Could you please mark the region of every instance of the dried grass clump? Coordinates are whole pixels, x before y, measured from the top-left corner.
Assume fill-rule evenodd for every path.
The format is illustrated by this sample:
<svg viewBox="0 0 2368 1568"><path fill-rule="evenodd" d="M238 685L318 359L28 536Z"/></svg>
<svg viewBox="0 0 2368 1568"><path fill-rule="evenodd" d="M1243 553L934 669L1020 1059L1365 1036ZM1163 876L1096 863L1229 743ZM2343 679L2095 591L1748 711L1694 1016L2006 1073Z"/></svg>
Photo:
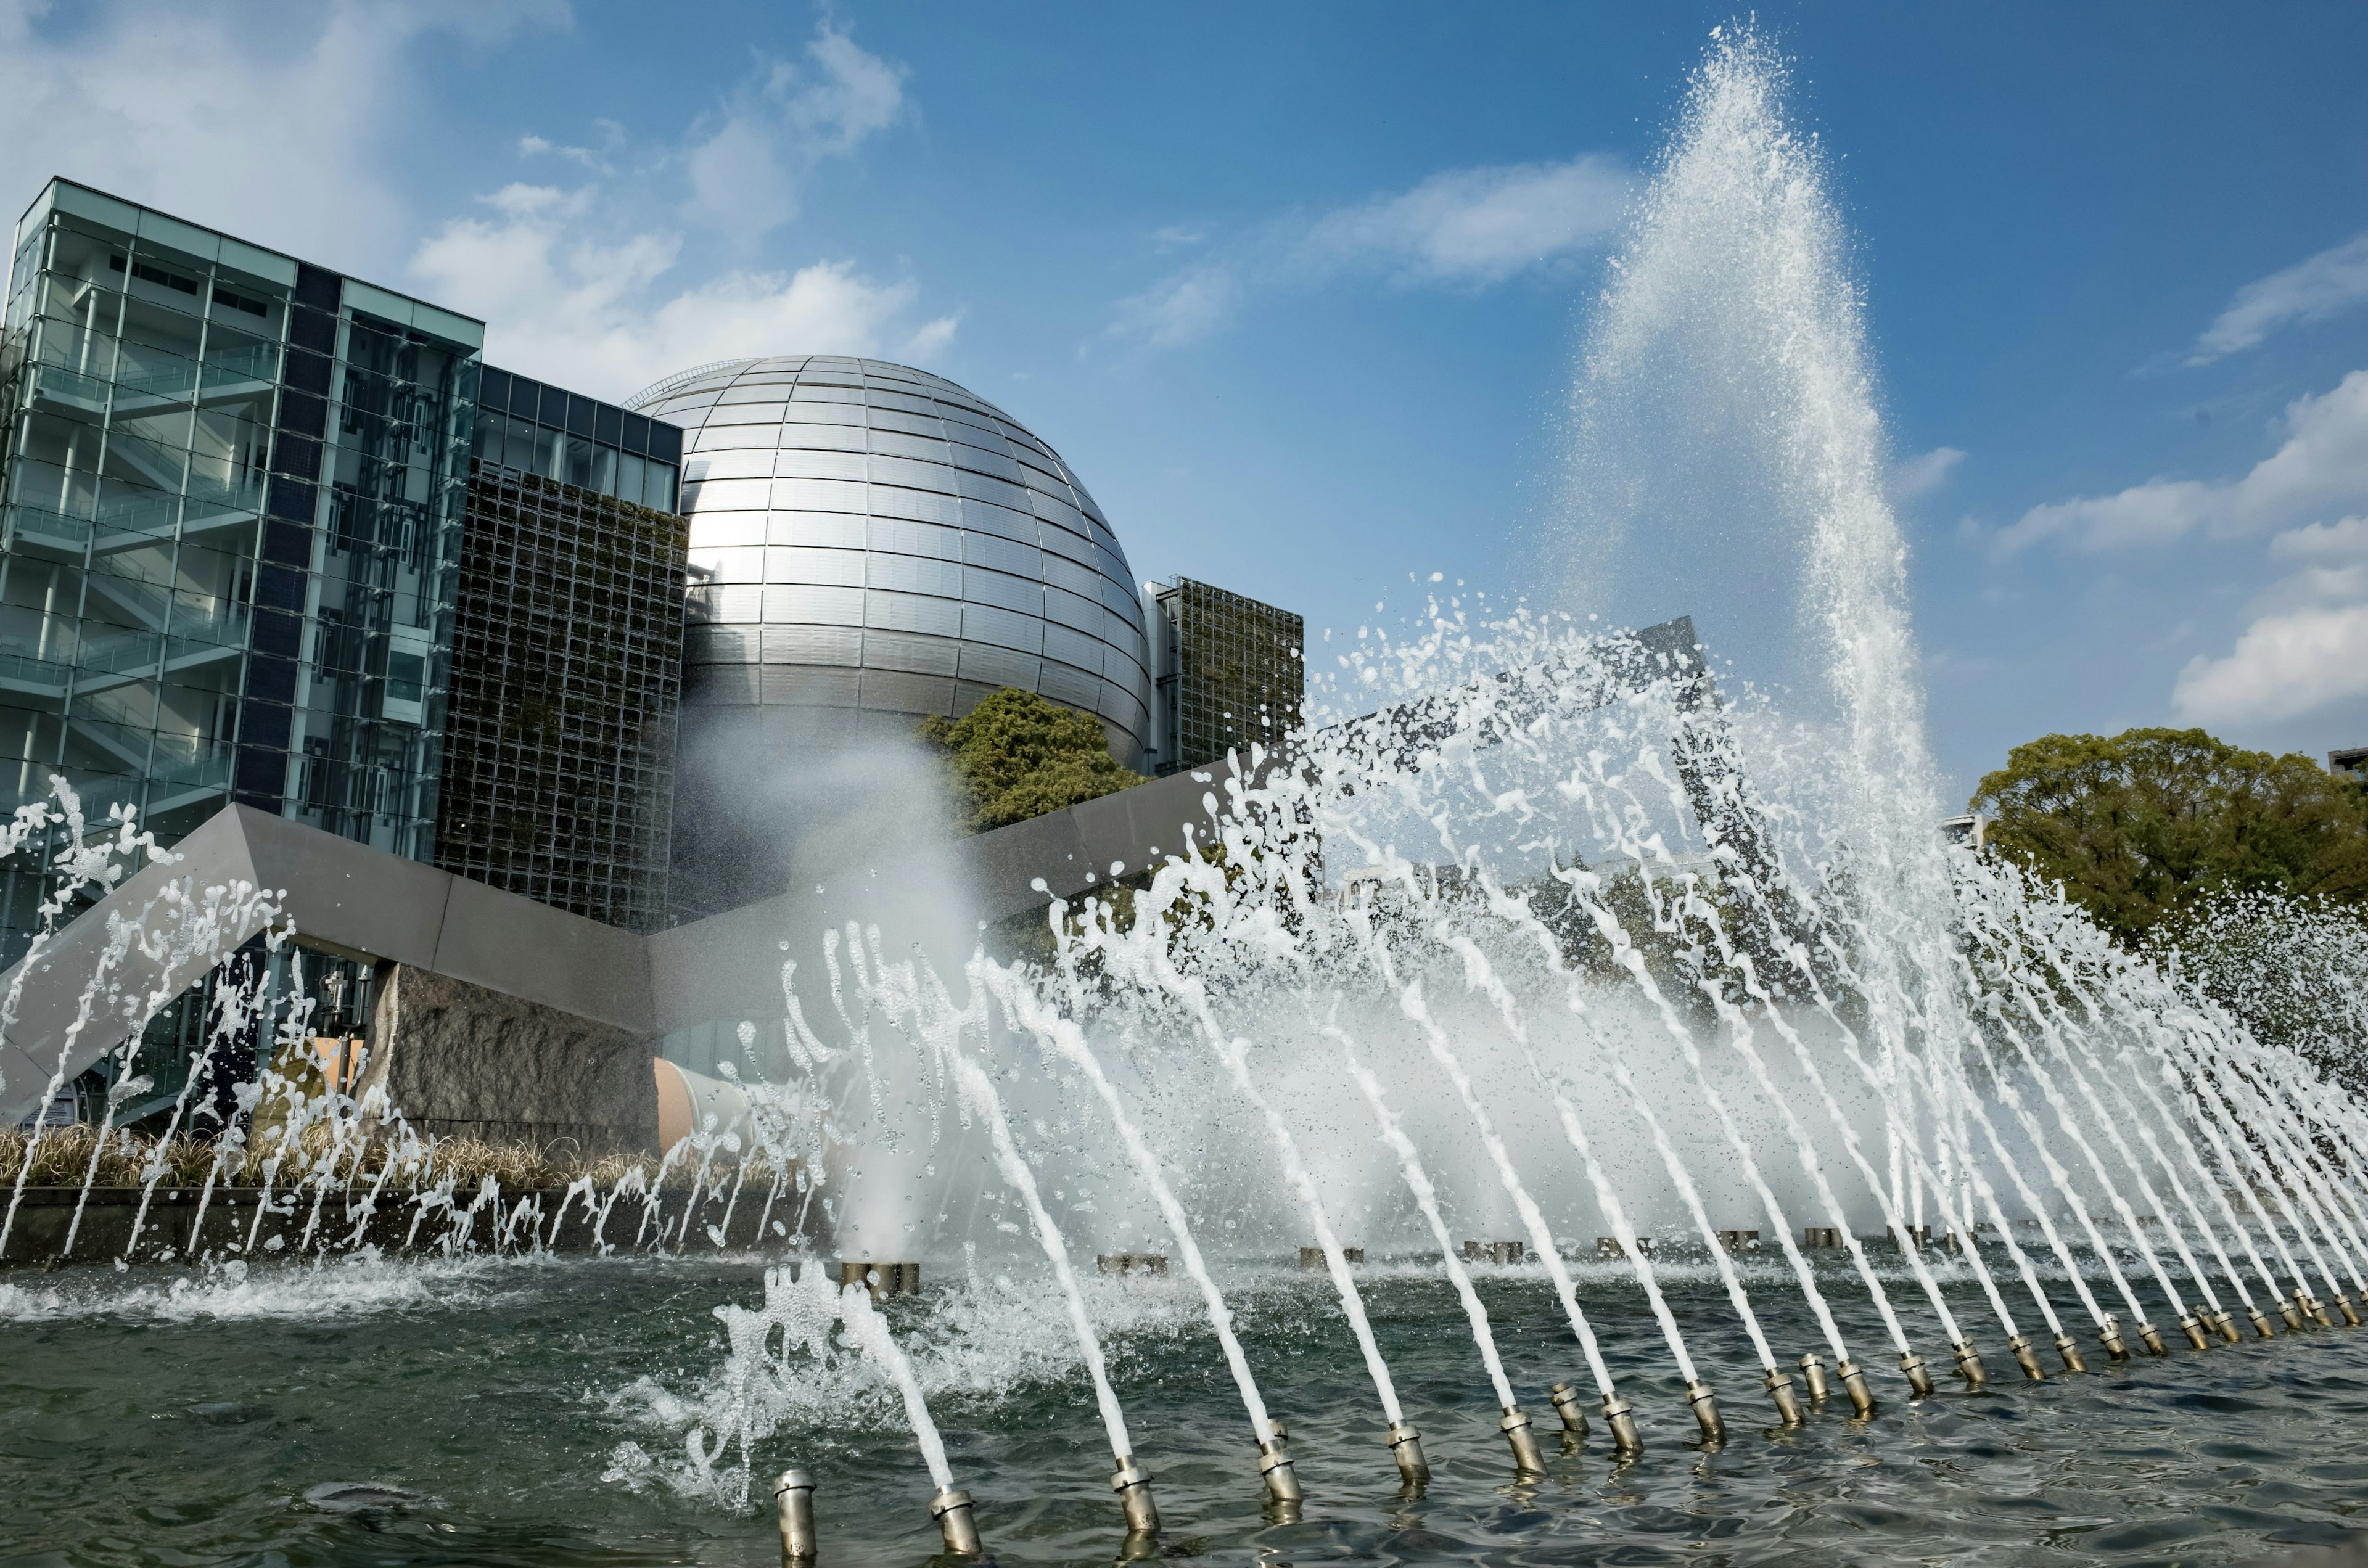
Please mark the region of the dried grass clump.
<svg viewBox="0 0 2368 1568"><path fill-rule="evenodd" d="M216 1183L234 1187L287 1186L324 1178L340 1183L385 1179L395 1189L430 1189L450 1179L456 1191L474 1190L489 1176L506 1192L561 1188L587 1177L599 1191L623 1185L683 1189L700 1178L701 1161L688 1149L669 1164L651 1155L611 1153L587 1159L573 1140L496 1142L463 1136L425 1143L414 1140L347 1136L341 1143L331 1126L315 1121L292 1133L270 1127L222 1163ZM177 1135L164 1141L120 1130L107 1131L93 1186L142 1187L153 1162L162 1158L162 1186L201 1187L224 1152L214 1142ZM91 1169L92 1152L102 1137L95 1126L79 1124L46 1129L37 1140L28 1130L0 1130L0 1185L14 1186L31 1147L34 1158L28 1187L81 1187ZM760 1154L749 1157L737 1176L747 1186L768 1186L780 1171L778 1163ZM737 1162L720 1153L704 1170L707 1185L731 1182Z"/></svg>

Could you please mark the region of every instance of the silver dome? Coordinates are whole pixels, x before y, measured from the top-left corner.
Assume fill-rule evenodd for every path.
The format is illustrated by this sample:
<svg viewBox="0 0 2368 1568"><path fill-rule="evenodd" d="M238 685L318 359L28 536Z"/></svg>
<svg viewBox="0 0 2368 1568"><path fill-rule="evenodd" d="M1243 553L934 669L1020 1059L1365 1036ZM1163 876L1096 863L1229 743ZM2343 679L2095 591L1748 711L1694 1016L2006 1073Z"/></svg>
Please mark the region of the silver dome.
<svg viewBox="0 0 2368 1568"><path fill-rule="evenodd" d="M772 756L909 731L922 714L958 716L1002 686L1029 689L1098 716L1120 760L1139 767L1147 738L1153 686L1141 604L1125 554L1093 499L1056 453L1005 413L951 381L915 369L850 357L791 356L709 364L666 378L626 404L686 428L681 507L690 519L691 608L685 652L682 781L693 813Z"/></svg>

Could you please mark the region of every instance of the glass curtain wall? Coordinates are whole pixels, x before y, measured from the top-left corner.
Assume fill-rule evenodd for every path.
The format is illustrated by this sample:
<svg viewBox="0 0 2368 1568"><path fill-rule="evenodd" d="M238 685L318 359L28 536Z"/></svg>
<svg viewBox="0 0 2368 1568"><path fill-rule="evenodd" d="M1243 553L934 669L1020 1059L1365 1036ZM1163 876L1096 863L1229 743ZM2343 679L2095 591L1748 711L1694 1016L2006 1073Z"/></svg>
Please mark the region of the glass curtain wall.
<svg viewBox="0 0 2368 1568"><path fill-rule="evenodd" d="M477 350L355 309L339 277L59 181L18 226L0 359L0 809L43 797L51 773L65 776L93 819L127 805L169 844L233 799L419 858L431 855L440 719ZM46 852L7 869L0 893L0 960L22 949L40 892Z"/></svg>

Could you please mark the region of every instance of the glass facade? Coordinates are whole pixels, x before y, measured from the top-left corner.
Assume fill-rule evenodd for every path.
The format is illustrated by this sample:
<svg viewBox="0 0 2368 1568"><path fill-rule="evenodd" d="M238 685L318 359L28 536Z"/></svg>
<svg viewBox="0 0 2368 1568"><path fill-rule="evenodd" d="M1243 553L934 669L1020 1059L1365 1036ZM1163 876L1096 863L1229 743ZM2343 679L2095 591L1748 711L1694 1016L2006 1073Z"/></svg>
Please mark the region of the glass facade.
<svg viewBox="0 0 2368 1568"><path fill-rule="evenodd" d="M664 924L687 569L687 524L666 508L619 494L673 504L681 432L620 409L487 368L483 373L460 583L436 862L455 873L612 925L647 932ZM553 419L538 417L548 398Z"/></svg>
<svg viewBox="0 0 2368 1568"><path fill-rule="evenodd" d="M1210 765L1256 742L1271 748L1299 722L1304 698L1304 621L1300 615L1180 576L1174 585L1156 590L1153 627L1158 669L1154 767L1161 775Z"/></svg>
<svg viewBox="0 0 2368 1568"><path fill-rule="evenodd" d="M233 800L416 858L433 858L443 716L482 328L478 323L64 181L52 181L17 227L0 360L0 807L41 797L52 772L66 776L92 815L131 805L168 844ZM38 895L40 863L9 868L0 917L11 947L20 943Z"/></svg>

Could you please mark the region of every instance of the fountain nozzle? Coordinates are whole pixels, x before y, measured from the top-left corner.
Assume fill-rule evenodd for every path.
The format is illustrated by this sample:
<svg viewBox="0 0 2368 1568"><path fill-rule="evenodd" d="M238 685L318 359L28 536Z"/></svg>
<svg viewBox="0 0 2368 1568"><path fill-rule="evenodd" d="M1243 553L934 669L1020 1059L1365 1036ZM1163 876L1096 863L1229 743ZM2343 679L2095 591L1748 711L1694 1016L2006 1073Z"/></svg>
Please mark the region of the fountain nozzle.
<svg viewBox="0 0 2368 1568"><path fill-rule="evenodd" d="M1530 1417L1517 1406L1504 1406L1499 1425L1513 1451L1518 1471L1524 1474L1543 1475L1544 1470L1543 1459L1534 1434Z"/></svg>
<svg viewBox="0 0 2368 1568"><path fill-rule="evenodd" d="M2169 1352L2156 1325L2150 1323L2140 1323L2137 1331L2149 1354L2157 1357L2167 1356Z"/></svg>
<svg viewBox="0 0 2368 1568"><path fill-rule="evenodd" d="M974 1556L982 1554L983 1547L973 1516L973 1500L966 1491L945 1487L937 1493L928 1509L940 1528L947 1552L951 1554Z"/></svg>
<svg viewBox="0 0 2368 1568"><path fill-rule="evenodd" d="M2233 1346L2240 1342L2240 1331L2236 1327L2233 1316L2227 1310L2222 1309L2214 1314L2214 1324L2226 1344Z"/></svg>
<svg viewBox="0 0 2368 1568"><path fill-rule="evenodd" d="M1258 1468L1271 1500L1279 1504L1291 1505L1299 1503L1304 1497L1288 1449L1287 1432L1281 1422L1269 1420L1270 1437L1258 1443L1259 1460Z"/></svg>
<svg viewBox="0 0 2368 1568"><path fill-rule="evenodd" d="M2255 1329L2260 1339L2265 1340L2274 1337L2275 1332L2267 1317L2258 1306L2248 1305L2247 1311L2248 1318Z"/></svg>
<svg viewBox="0 0 2368 1568"><path fill-rule="evenodd" d="M1804 1355L1799 1363L1810 1399L1814 1406L1822 1406L1830 1395L1823 1358L1814 1353Z"/></svg>
<svg viewBox="0 0 2368 1568"><path fill-rule="evenodd" d="M1418 1486L1428 1481L1430 1472L1417 1430L1409 1423L1401 1420L1391 1424L1387 1430L1386 1439L1405 1483L1409 1486Z"/></svg>
<svg viewBox="0 0 2368 1568"><path fill-rule="evenodd" d="M2112 1359L2117 1361L2129 1359L2129 1352L2123 1337L2117 1317L2108 1313L2100 1330L2100 1341Z"/></svg>
<svg viewBox="0 0 2368 1568"><path fill-rule="evenodd" d="M810 1472L798 1467L783 1471L774 1483L783 1565L810 1563L819 1553L813 1507L814 1479Z"/></svg>
<svg viewBox="0 0 2368 1568"><path fill-rule="evenodd" d="M1712 1445L1722 1444L1727 1434L1716 1405L1714 1392L1706 1381L1696 1380L1687 1384L1687 1398L1694 1412L1705 1442Z"/></svg>
<svg viewBox="0 0 2368 1568"><path fill-rule="evenodd" d="M2334 1304L2342 1314L2348 1325L2356 1327L2362 1325L2362 1321L2346 1293L2340 1291L2334 1296Z"/></svg>
<svg viewBox="0 0 2368 1568"><path fill-rule="evenodd" d="M1764 1372L1765 1384L1777 1408L1781 1424L1788 1428L1804 1425L1804 1416L1790 1376L1770 1365Z"/></svg>
<svg viewBox="0 0 2368 1568"><path fill-rule="evenodd" d="M2334 1326L2325 1304L2313 1296L2305 1293L2299 1298L2305 1312L2321 1326L2330 1328Z"/></svg>
<svg viewBox="0 0 2368 1568"><path fill-rule="evenodd" d="M1986 1370L1975 1348L1969 1338L1955 1343L1952 1347L1955 1363L1960 1372L1965 1379L1970 1389L1977 1390L1987 1385Z"/></svg>
<svg viewBox="0 0 2368 1568"><path fill-rule="evenodd" d="M1931 1397L1936 1392L1921 1358L1911 1351L1903 1354L1900 1362L1901 1369L1910 1383L1912 1394L1918 1398Z"/></svg>
<svg viewBox="0 0 2368 1568"><path fill-rule="evenodd" d="M1877 1406L1862 1370L1851 1360L1844 1358L1837 1362L1836 1372L1853 1405L1855 1416L1861 1419L1872 1415Z"/></svg>
<svg viewBox="0 0 2368 1568"><path fill-rule="evenodd" d="M2302 1320L2294 1300L2282 1298L2275 1304L2290 1331L2299 1333L2303 1327Z"/></svg>
<svg viewBox="0 0 2368 1568"><path fill-rule="evenodd" d="M1129 1536L1155 1535L1160 1528L1160 1517L1149 1486L1153 1477L1129 1456L1118 1456L1118 1464L1110 1484L1121 1501Z"/></svg>
<svg viewBox="0 0 2368 1568"><path fill-rule="evenodd" d="M2078 1352L2075 1340L2068 1333L2055 1335L2055 1343L2065 1364L2066 1372L2070 1374L2084 1374L2088 1369Z"/></svg>
<svg viewBox="0 0 2368 1568"><path fill-rule="evenodd" d="M2200 1351L2208 1347L2208 1342L2192 1311L2181 1312L2179 1319L2180 1324L2193 1348Z"/></svg>
<svg viewBox="0 0 2368 1568"><path fill-rule="evenodd" d="M2045 1375L2032 1349L2028 1337L2018 1334L2009 1337L2008 1346L2019 1368L2030 1381L2045 1381Z"/></svg>
<svg viewBox="0 0 2368 1568"><path fill-rule="evenodd" d="M1623 1455L1634 1455L1641 1452L1643 1445L1633 1415L1633 1404L1608 1390L1602 1396L1602 1413L1611 1434L1617 1452Z"/></svg>
<svg viewBox="0 0 2368 1568"><path fill-rule="evenodd" d="M1567 1382L1555 1382L1549 1391L1550 1402L1559 1415L1565 1431L1584 1440L1588 1430L1581 1392L1577 1387Z"/></svg>

